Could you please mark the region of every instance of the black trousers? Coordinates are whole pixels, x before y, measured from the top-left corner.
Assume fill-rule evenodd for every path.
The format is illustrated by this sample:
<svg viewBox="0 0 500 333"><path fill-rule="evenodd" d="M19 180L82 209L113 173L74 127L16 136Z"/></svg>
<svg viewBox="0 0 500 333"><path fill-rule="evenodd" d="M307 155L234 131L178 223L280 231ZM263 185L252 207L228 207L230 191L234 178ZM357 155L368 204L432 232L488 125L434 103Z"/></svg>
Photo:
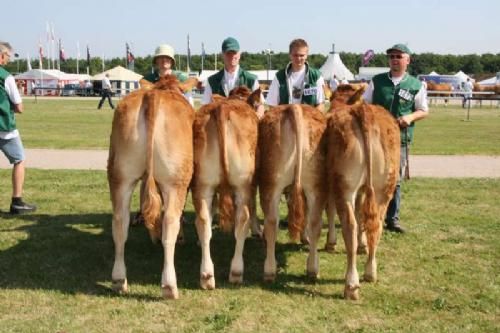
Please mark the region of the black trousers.
<svg viewBox="0 0 500 333"><path fill-rule="evenodd" d="M98 105L98 109L102 109L101 108L106 98L108 99L109 104L112 109L114 109L114 106L111 99L111 91L108 89L103 89L101 95L101 99Z"/></svg>

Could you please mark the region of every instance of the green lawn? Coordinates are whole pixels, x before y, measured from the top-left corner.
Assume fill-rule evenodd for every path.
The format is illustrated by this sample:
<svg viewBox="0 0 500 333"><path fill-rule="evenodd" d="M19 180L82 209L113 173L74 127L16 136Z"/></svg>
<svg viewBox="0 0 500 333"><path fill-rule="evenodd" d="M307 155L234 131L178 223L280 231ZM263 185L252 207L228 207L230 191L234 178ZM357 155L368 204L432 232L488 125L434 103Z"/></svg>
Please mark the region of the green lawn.
<svg viewBox="0 0 500 333"><path fill-rule="evenodd" d="M310 283L304 278L306 249L301 246L287 243L286 233L281 230L277 250L279 270L276 282L268 285L262 282L264 249L260 240L248 239L245 249L245 283L238 288L227 283L228 270L234 247L233 237L214 230L211 249L215 265L217 290L205 292L198 287L200 254L193 223L186 224L186 244L176 248L176 266L181 298L177 301L161 300L159 287L162 263L162 246L151 244L144 227L130 229L126 255L130 293L121 297L110 291L113 250L109 196L104 172L82 171L28 170L25 197L40 206L36 214L16 217L0 213L0 332L380 332L498 332L500 328L500 250L498 217L500 213L500 180L466 179L456 180L414 179L404 185L402 219L409 232L405 235L383 234L378 254L379 280L376 284L362 283L361 300L356 302L342 300L345 257L341 234L337 254L320 253L321 276L317 283ZM10 188L10 170L0 170L0 186L5 189ZM8 209L9 191L1 191L0 196L0 210ZM192 205L188 204L187 215L191 222L194 217ZM137 194L132 205L137 208Z"/></svg>
<svg viewBox="0 0 500 333"><path fill-rule="evenodd" d="M25 113L17 116L19 126L24 143L27 148L93 149L108 149L112 117L112 111L107 105L101 110L96 110L98 100L39 100L37 104L32 100L25 100ZM415 143L412 148L412 154L463 154L500 155L500 109L487 106L471 109L469 122L463 121L466 117L466 111L459 106L447 107L431 107L431 113L428 118L418 123L415 133Z"/></svg>

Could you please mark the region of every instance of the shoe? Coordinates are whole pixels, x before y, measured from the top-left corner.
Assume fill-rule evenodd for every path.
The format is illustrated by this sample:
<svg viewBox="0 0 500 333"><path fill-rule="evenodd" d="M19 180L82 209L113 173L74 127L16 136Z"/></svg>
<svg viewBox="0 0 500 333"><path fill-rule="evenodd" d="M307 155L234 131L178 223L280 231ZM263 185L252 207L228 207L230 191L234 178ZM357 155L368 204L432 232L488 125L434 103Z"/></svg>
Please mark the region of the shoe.
<svg viewBox="0 0 500 333"><path fill-rule="evenodd" d="M10 213L13 214L22 214L26 213L35 212L37 208L35 205L31 205L22 201L21 202L13 203L11 203L10 208Z"/></svg>
<svg viewBox="0 0 500 333"><path fill-rule="evenodd" d="M399 222L394 222L396 223L389 223L386 225L386 229L391 232L401 233L405 233L405 231L403 227L401 226Z"/></svg>

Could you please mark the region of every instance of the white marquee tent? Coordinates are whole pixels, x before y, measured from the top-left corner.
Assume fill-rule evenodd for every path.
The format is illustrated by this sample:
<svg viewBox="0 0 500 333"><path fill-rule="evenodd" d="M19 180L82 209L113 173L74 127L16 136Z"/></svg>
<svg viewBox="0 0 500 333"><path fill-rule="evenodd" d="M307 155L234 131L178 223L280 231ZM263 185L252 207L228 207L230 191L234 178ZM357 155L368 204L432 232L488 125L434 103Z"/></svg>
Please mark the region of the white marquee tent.
<svg viewBox="0 0 500 333"><path fill-rule="evenodd" d="M109 74L109 79L111 83L113 91L119 96L128 94L130 92L139 88L139 81L143 76L125 68L121 66L118 66L95 75L90 80L96 81L100 81L104 78L106 74Z"/></svg>
<svg viewBox="0 0 500 333"><path fill-rule="evenodd" d="M344 65L341 59L339 53L331 52L328 56L324 64L321 66L320 71L324 79L328 81L332 79L335 74L336 78L340 81L345 78L345 79L350 80L354 80L354 76L350 70Z"/></svg>
<svg viewBox="0 0 500 333"><path fill-rule="evenodd" d="M41 69L32 69L25 72L14 76L15 79L19 84L24 94L31 94L32 92L33 82L37 86L35 87L44 88L41 93L45 95L59 95L59 89L63 87L67 84L78 84L90 79L90 76L86 74L77 74L65 73L59 70Z"/></svg>
<svg viewBox="0 0 500 333"><path fill-rule="evenodd" d="M459 78L461 82L464 82L468 80L466 79L469 79L474 82L475 81L466 74L464 72L460 70L460 71L453 75Z"/></svg>

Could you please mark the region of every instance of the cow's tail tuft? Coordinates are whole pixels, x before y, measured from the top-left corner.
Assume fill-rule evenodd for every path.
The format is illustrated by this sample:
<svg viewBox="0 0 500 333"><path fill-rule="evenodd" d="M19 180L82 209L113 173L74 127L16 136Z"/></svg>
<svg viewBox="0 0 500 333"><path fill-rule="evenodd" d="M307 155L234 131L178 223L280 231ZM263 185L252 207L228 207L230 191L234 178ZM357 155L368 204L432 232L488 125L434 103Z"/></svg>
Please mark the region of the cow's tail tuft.
<svg viewBox="0 0 500 333"><path fill-rule="evenodd" d="M232 230L234 222L234 205L231 187L229 183L228 161L227 142L227 128L230 109L221 105L215 113L218 134L219 146L219 157L222 174L222 180L219 189L219 227L225 232L229 232Z"/></svg>
<svg viewBox="0 0 500 333"><path fill-rule="evenodd" d="M154 237L159 238L161 237L161 224L160 217L162 201L155 182L154 175L154 131L156 115L159 105L159 101L156 96L155 91L147 92L146 99L147 105L145 109L146 128L147 134L146 167L146 179L144 191L144 201L141 208L146 227Z"/></svg>
<svg viewBox="0 0 500 333"><path fill-rule="evenodd" d="M303 127L303 111L301 106L295 104L290 106L289 110L291 118L293 121L292 127L295 135L296 159L294 174L294 181L290 200L291 200L290 204L291 210L289 213L288 229L290 238L293 240L298 240L300 235L305 227L305 200L302 189L301 182L303 151L303 135L302 131Z"/></svg>

